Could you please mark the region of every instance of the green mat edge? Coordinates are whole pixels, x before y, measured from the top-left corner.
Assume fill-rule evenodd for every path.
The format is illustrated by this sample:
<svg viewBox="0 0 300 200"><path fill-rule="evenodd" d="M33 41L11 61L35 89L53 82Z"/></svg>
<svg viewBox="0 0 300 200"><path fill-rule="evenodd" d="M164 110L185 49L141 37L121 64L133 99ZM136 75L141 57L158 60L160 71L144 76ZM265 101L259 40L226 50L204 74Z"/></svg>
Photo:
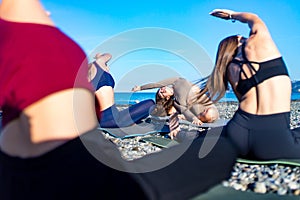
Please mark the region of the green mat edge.
<svg viewBox="0 0 300 200"><path fill-rule="evenodd" d="M146 141L151 143L160 147L167 148L168 148L175 145L179 144L179 143L173 140L165 138L153 137L149 136L151 137L146 137L141 139L144 141ZM167 144L167 141L165 146L164 144L151 140L152 139L155 138L163 140L167 140L169 141Z"/></svg>
<svg viewBox="0 0 300 200"><path fill-rule="evenodd" d="M252 164L278 164L287 165L296 166L300 166L300 159L284 159L268 160L261 160L263 161L257 160L252 160L240 158L239 159L238 157L237 162L241 163Z"/></svg>

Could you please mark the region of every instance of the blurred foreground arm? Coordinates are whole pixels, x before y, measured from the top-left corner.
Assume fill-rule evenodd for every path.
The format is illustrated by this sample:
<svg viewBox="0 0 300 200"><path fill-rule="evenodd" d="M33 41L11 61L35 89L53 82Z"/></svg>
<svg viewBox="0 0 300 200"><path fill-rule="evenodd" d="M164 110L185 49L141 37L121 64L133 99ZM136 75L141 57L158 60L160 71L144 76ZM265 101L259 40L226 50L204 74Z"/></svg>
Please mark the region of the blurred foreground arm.
<svg viewBox="0 0 300 200"><path fill-rule="evenodd" d="M3 18L11 21L24 22L43 24L54 26L54 22L49 18L50 14L50 12L45 10L39 0L28 0L24 1L16 0L2 0L1 10L0 11Z"/></svg>

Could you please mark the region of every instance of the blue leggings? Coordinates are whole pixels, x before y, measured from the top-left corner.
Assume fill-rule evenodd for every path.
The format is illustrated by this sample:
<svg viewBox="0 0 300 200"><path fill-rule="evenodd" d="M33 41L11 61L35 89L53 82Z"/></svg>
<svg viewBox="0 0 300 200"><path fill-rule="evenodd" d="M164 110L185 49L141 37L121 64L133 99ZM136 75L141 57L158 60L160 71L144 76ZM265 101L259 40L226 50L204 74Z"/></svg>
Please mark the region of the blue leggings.
<svg viewBox="0 0 300 200"><path fill-rule="evenodd" d="M290 112L281 113L277 114L263 115L256 115L245 112L240 109L238 109L234 116L227 125L225 129L227 135L231 140L238 150L241 157L245 157L249 158L265 160L267 159L290 158L300 158L300 128L290 129Z"/></svg>
<svg viewBox="0 0 300 200"><path fill-rule="evenodd" d="M100 126L104 128L111 128L124 127L132 125L132 124L140 122L140 121L148 116L152 111L154 107L155 103L153 100L149 99L150 100L145 100L131 106L123 110L119 111L115 104L101 112L99 123L100 121Z"/></svg>

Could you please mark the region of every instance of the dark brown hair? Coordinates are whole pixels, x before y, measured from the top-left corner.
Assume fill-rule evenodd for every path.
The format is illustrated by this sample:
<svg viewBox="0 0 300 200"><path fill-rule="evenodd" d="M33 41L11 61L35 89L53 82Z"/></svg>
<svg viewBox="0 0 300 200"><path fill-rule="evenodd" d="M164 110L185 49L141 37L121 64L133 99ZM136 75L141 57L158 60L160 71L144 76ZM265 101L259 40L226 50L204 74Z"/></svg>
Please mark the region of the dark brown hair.
<svg viewBox="0 0 300 200"><path fill-rule="evenodd" d="M157 116L168 116L174 104L174 96L172 95L168 100L165 98L160 97L159 92L160 89L157 90L155 97L156 105L152 113L150 114Z"/></svg>

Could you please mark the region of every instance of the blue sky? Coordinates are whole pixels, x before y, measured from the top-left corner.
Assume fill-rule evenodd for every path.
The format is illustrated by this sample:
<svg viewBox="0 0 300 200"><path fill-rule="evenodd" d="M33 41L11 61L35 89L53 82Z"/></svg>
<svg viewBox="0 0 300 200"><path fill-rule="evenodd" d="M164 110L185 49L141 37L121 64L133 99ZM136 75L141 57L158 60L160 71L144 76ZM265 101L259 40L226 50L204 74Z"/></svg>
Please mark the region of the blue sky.
<svg viewBox="0 0 300 200"><path fill-rule="evenodd" d="M248 36L249 30L247 25L237 22L233 23L210 16L208 13L215 8L222 8L242 11L255 12L265 21L288 67L291 78L300 80L300 70L299 66L300 52L300 4L298 0L254 0L248 1L226 0L218 0L160 1L156 0L148 1L101 1L88 0L82 1L61 0L57 1L49 0L42 0L44 7L51 12L51 16L58 27L72 38L81 46L90 58L97 52L111 52L114 56L110 63L111 73L115 77L117 91L129 91L135 85L155 81L172 76L182 76L192 81L207 75L212 68L218 44L221 39L230 35L237 34Z"/></svg>

